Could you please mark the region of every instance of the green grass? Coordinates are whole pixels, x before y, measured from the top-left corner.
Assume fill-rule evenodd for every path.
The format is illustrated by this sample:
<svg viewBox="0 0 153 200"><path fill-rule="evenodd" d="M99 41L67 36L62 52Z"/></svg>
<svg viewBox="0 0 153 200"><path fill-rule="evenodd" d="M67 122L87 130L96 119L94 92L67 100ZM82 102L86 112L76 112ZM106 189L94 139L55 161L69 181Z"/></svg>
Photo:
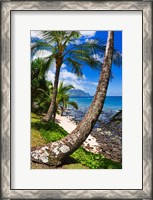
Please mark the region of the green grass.
<svg viewBox="0 0 153 200"><path fill-rule="evenodd" d="M32 134L31 135L31 143L32 147L44 145L46 144L45 140L42 136L40 132L40 131L33 129L31 129Z"/></svg>
<svg viewBox="0 0 153 200"><path fill-rule="evenodd" d="M39 118L33 117L34 115L33 113L32 117L31 126L32 129L39 130L41 135L44 139L46 142L47 143L56 141L64 137L68 134L64 129L57 124L53 122L49 122L47 123L41 122Z"/></svg>
<svg viewBox="0 0 153 200"><path fill-rule="evenodd" d="M94 154L85 150L85 149L82 148L84 147L81 147L73 153L70 157L74 158L75 160L83 165L84 165L92 169L120 169L122 168L120 163L115 162L110 160L110 159L105 158L103 155L99 154Z"/></svg>
<svg viewBox="0 0 153 200"><path fill-rule="evenodd" d="M122 168L121 164L110 160L111 159L106 159L103 155L99 154L94 154L83 149L83 147L81 147L75 151L67 160L68 163L65 163L62 168L65 169L85 169L89 168L94 169L120 169ZM64 129L57 124L53 122L46 123L42 122L41 121L39 116L33 113L32 112L31 119L31 129L32 137L31 135L32 140L31 142L32 146L36 146L43 145L47 143L56 141L64 137L68 134Z"/></svg>
<svg viewBox="0 0 153 200"><path fill-rule="evenodd" d="M73 164L68 164L63 166L62 168L65 169L90 169L88 167L83 165L79 163L75 163Z"/></svg>

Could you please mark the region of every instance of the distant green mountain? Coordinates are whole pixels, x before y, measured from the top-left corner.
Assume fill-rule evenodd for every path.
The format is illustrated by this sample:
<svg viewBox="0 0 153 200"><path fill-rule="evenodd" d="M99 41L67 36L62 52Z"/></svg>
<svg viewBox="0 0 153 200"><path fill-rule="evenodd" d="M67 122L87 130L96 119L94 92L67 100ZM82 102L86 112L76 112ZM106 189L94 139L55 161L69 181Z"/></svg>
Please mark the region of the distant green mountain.
<svg viewBox="0 0 153 200"><path fill-rule="evenodd" d="M70 97L89 97L90 95L90 94L83 91L84 90L76 89L71 89L68 93Z"/></svg>

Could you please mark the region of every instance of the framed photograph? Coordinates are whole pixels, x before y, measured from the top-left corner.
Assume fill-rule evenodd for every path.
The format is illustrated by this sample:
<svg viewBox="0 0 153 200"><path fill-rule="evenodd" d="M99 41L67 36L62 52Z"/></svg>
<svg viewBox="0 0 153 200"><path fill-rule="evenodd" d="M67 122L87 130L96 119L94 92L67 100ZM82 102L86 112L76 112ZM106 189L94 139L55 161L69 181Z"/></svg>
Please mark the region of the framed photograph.
<svg viewBox="0 0 153 200"><path fill-rule="evenodd" d="M19 199L23 198L30 199L94 199L98 198L107 199L152 199L152 108L151 104L152 78L152 1L146 1L114 1L1 1L1 8L2 19L1 28L1 89L2 93L1 98L2 105L1 112L1 183L2 199Z"/></svg>

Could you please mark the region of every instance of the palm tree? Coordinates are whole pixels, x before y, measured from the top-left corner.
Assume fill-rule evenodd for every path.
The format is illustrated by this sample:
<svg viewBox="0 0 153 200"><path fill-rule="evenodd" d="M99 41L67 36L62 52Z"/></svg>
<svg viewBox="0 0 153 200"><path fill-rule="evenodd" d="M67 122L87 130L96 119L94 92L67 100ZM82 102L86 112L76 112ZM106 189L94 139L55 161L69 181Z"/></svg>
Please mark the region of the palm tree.
<svg viewBox="0 0 153 200"><path fill-rule="evenodd" d="M60 82L58 89L57 95L57 99L56 104L58 108L60 105L61 111L61 116L62 116L65 109L66 107L67 109L68 105L70 105L74 107L76 109L78 109L78 107L77 103L73 101L69 101L69 98L68 91L75 88L74 87L73 85L64 85L63 82L64 81Z"/></svg>
<svg viewBox="0 0 153 200"><path fill-rule="evenodd" d="M64 85L62 80L62 82L60 82L57 93L56 104L55 108L56 108L55 110L57 113L60 106L61 110L61 115L62 115L65 109L69 105L73 106L76 109L78 109L78 107L77 103L73 101L69 101L69 98L68 91L74 88L74 86L72 85ZM48 86L48 90L46 91L40 88L38 88L38 92L39 91L44 94L44 98L42 99L40 103L44 106L44 105L48 105L50 101L52 93L53 88L52 83L48 83L47 86ZM56 113L55 114L56 116Z"/></svg>
<svg viewBox="0 0 153 200"><path fill-rule="evenodd" d="M80 147L80 146L86 139L89 135L99 116L103 107L105 99L109 81L110 77L114 45L114 32L109 30L108 35L107 44L105 54L104 61L101 72L95 96L90 107L88 111L81 122L78 125L71 133L62 139L56 142L50 143L42 147L37 147L34 149L32 149L31 156L32 160L36 162L45 163L47 164L56 166L61 164L64 159L71 154L77 149Z"/></svg>
<svg viewBox="0 0 153 200"><path fill-rule="evenodd" d="M51 55L43 59L47 60L46 61L46 65L49 69L50 64L54 62L56 63L56 70L55 74L54 85L51 101L48 111L46 115L43 119L43 121L48 121L51 119L55 120L55 108L57 92L59 79L60 70L63 63L67 64L67 66L71 67L72 70L76 75L81 77L83 75L81 69L82 65L86 64L92 68L94 69L101 68L101 62L96 59L93 55L97 54L99 51L104 53L105 47L104 43L100 45L100 41L95 40L89 41L85 43L77 45L75 44L75 40L79 38L81 36L80 35L79 31L43 31L40 33L41 39L36 38L32 38L32 48L31 46L32 53L32 57L39 50L46 50L51 51Z"/></svg>

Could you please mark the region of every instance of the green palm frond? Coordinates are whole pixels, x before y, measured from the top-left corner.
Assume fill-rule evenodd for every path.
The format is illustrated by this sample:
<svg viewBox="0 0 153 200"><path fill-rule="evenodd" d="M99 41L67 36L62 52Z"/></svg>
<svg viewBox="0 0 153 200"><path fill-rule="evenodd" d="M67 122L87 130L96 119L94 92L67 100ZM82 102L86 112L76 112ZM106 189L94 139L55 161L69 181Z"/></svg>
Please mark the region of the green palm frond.
<svg viewBox="0 0 153 200"><path fill-rule="evenodd" d="M45 76L46 71L50 68L51 65L55 60L53 53L52 55L44 58L38 58L32 61L31 65L32 71L32 73L36 73L37 71L37 76L39 80L44 78Z"/></svg>
<svg viewBox="0 0 153 200"><path fill-rule="evenodd" d="M33 49L38 48L40 51L40 49L47 50L51 50L52 48L52 46L48 43L47 43L42 40L38 40L33 44L31 46L31 50L35 50Z"/></svg>
<svg viewBox="0 0 153 200"><path fill-rule="evenodd" d="M69 57L69 58L66 59L68 66L71 67L73 73L74 72L77 76L82 77L83 75L81 68L81 63L80 63L77 61Z"/></svg>
<svg viewBox="0 0 153 200"><path fill-rule="evenodd" d="M69 57L76 58L77 56L81 56L88 57L92 56L95 54L90 55L89 49L85 50L86 49L73 49L75 50L71 50L69 53ZM78 60L79 62L79 59Z"/></svg>
<svg viewBox="0 0 153 200"><path fill-rule="evenodd" d="M67 44L73 41L75 40L73 39L76 39L80 37L80 35L79 31L74 31L70 32L70 33L66 38L63 45L65 48Z"/></svg>
<svg viewBox="0 0 153 200"><path fill-rule="evenodd" d="M35 39L31 46L31 51L32 59L36 53L39 52L39 54L44 53L42 52L47 51L52 52L55 47L48 43L42 40L37 39L36 41Z"/></svg>
<svg viewBox="0 0 153 200"><path fill-rule="evenodd" d="M50 98L50 95L42 89L40 88L38 88L38 91L40 91L44 93L47 98Z"/></svg>
<svg viewBox="0 0 153 200"><path fill-rule="evenodd" d="M114 49L113 58L113 64L114 64L119 67L122 65L122 56L120 52L115 50Z"/></svg>
<svg viewBox="0 0 153 200"><path fill-rule="evenodd" d="M44 69L44 73L50 68L55 61L55 55L57 54L53 54L49 56L45 58L44 57L45 62Z"/></svg>
<svg viewBox="0 0 153 200"><path fill-rule="evenodd" d="M78 106L76 102L67 102L68 104L72 106L76 109L78 109Z"/></svg>
<svg viewBox="0 0 153 200"><path fill-rule="evenodd" d="M106 45L105 42L98 40L94 39L96 40L89 40L85 43L78 45L76 45L76 49L85 51L89 53L89 55L97 54L97 53L101 52L105 52Z"/></svg>
<svg viewBox="0 0 153 200"><path fill-rule="evenodd" d="M64 107L62 108L67 108L67 106L68 104L73 106L74 108L78 109L78 106L76 102L69 102L69 97L68 92L69 90L74 88L73 85L64 85L63 81L62 83L61 81L58 88L58 91L56 101L57 108L61 105Z"/></svg>
<svg viewBox="0 0 153 200"><path fill-rule="evenodd" d="M80 35L78 31L41 31L40 35L42 39L51 44L51 42L54 46L57 45L59 49L59 45L61 45L62 44L64 48L65 48L67 44L71 42L73 40L79 37Z"/></svg>
<svg viewBox="0 0 153 200"><path fill-rule="evenodd" d="M97 57L87 56L76 55L75 58L75 59L80 60L81 63L83 64L87 64L89 66L93 69L101 69L102 65L102 61L101 63L100 61L95 58Z"/></svg>
<svg viewBox="0 0 153 200"><path fill-rule="evenodd" d="M40 36L42 39L43 40L49 44L53 44L51 45L54 46L58 44L59 39L58 32L56 31L41 31L40 34Z"/></svg>
<svg viewBox="0 0 153 200"><path fill-rule="evenodd" d="M63 81L61 81L58 88L58 93L61 94L66 94L69 90L74 88L74 86L70 84L71 85L65 85L64 86Z"/></svg>
<svg viewBox="0 0 153 200"><path fill-rule="evenodd" d="M111 81L115 78L113 73L112 72L111 70L110 73L110 81Z"/></svg>

